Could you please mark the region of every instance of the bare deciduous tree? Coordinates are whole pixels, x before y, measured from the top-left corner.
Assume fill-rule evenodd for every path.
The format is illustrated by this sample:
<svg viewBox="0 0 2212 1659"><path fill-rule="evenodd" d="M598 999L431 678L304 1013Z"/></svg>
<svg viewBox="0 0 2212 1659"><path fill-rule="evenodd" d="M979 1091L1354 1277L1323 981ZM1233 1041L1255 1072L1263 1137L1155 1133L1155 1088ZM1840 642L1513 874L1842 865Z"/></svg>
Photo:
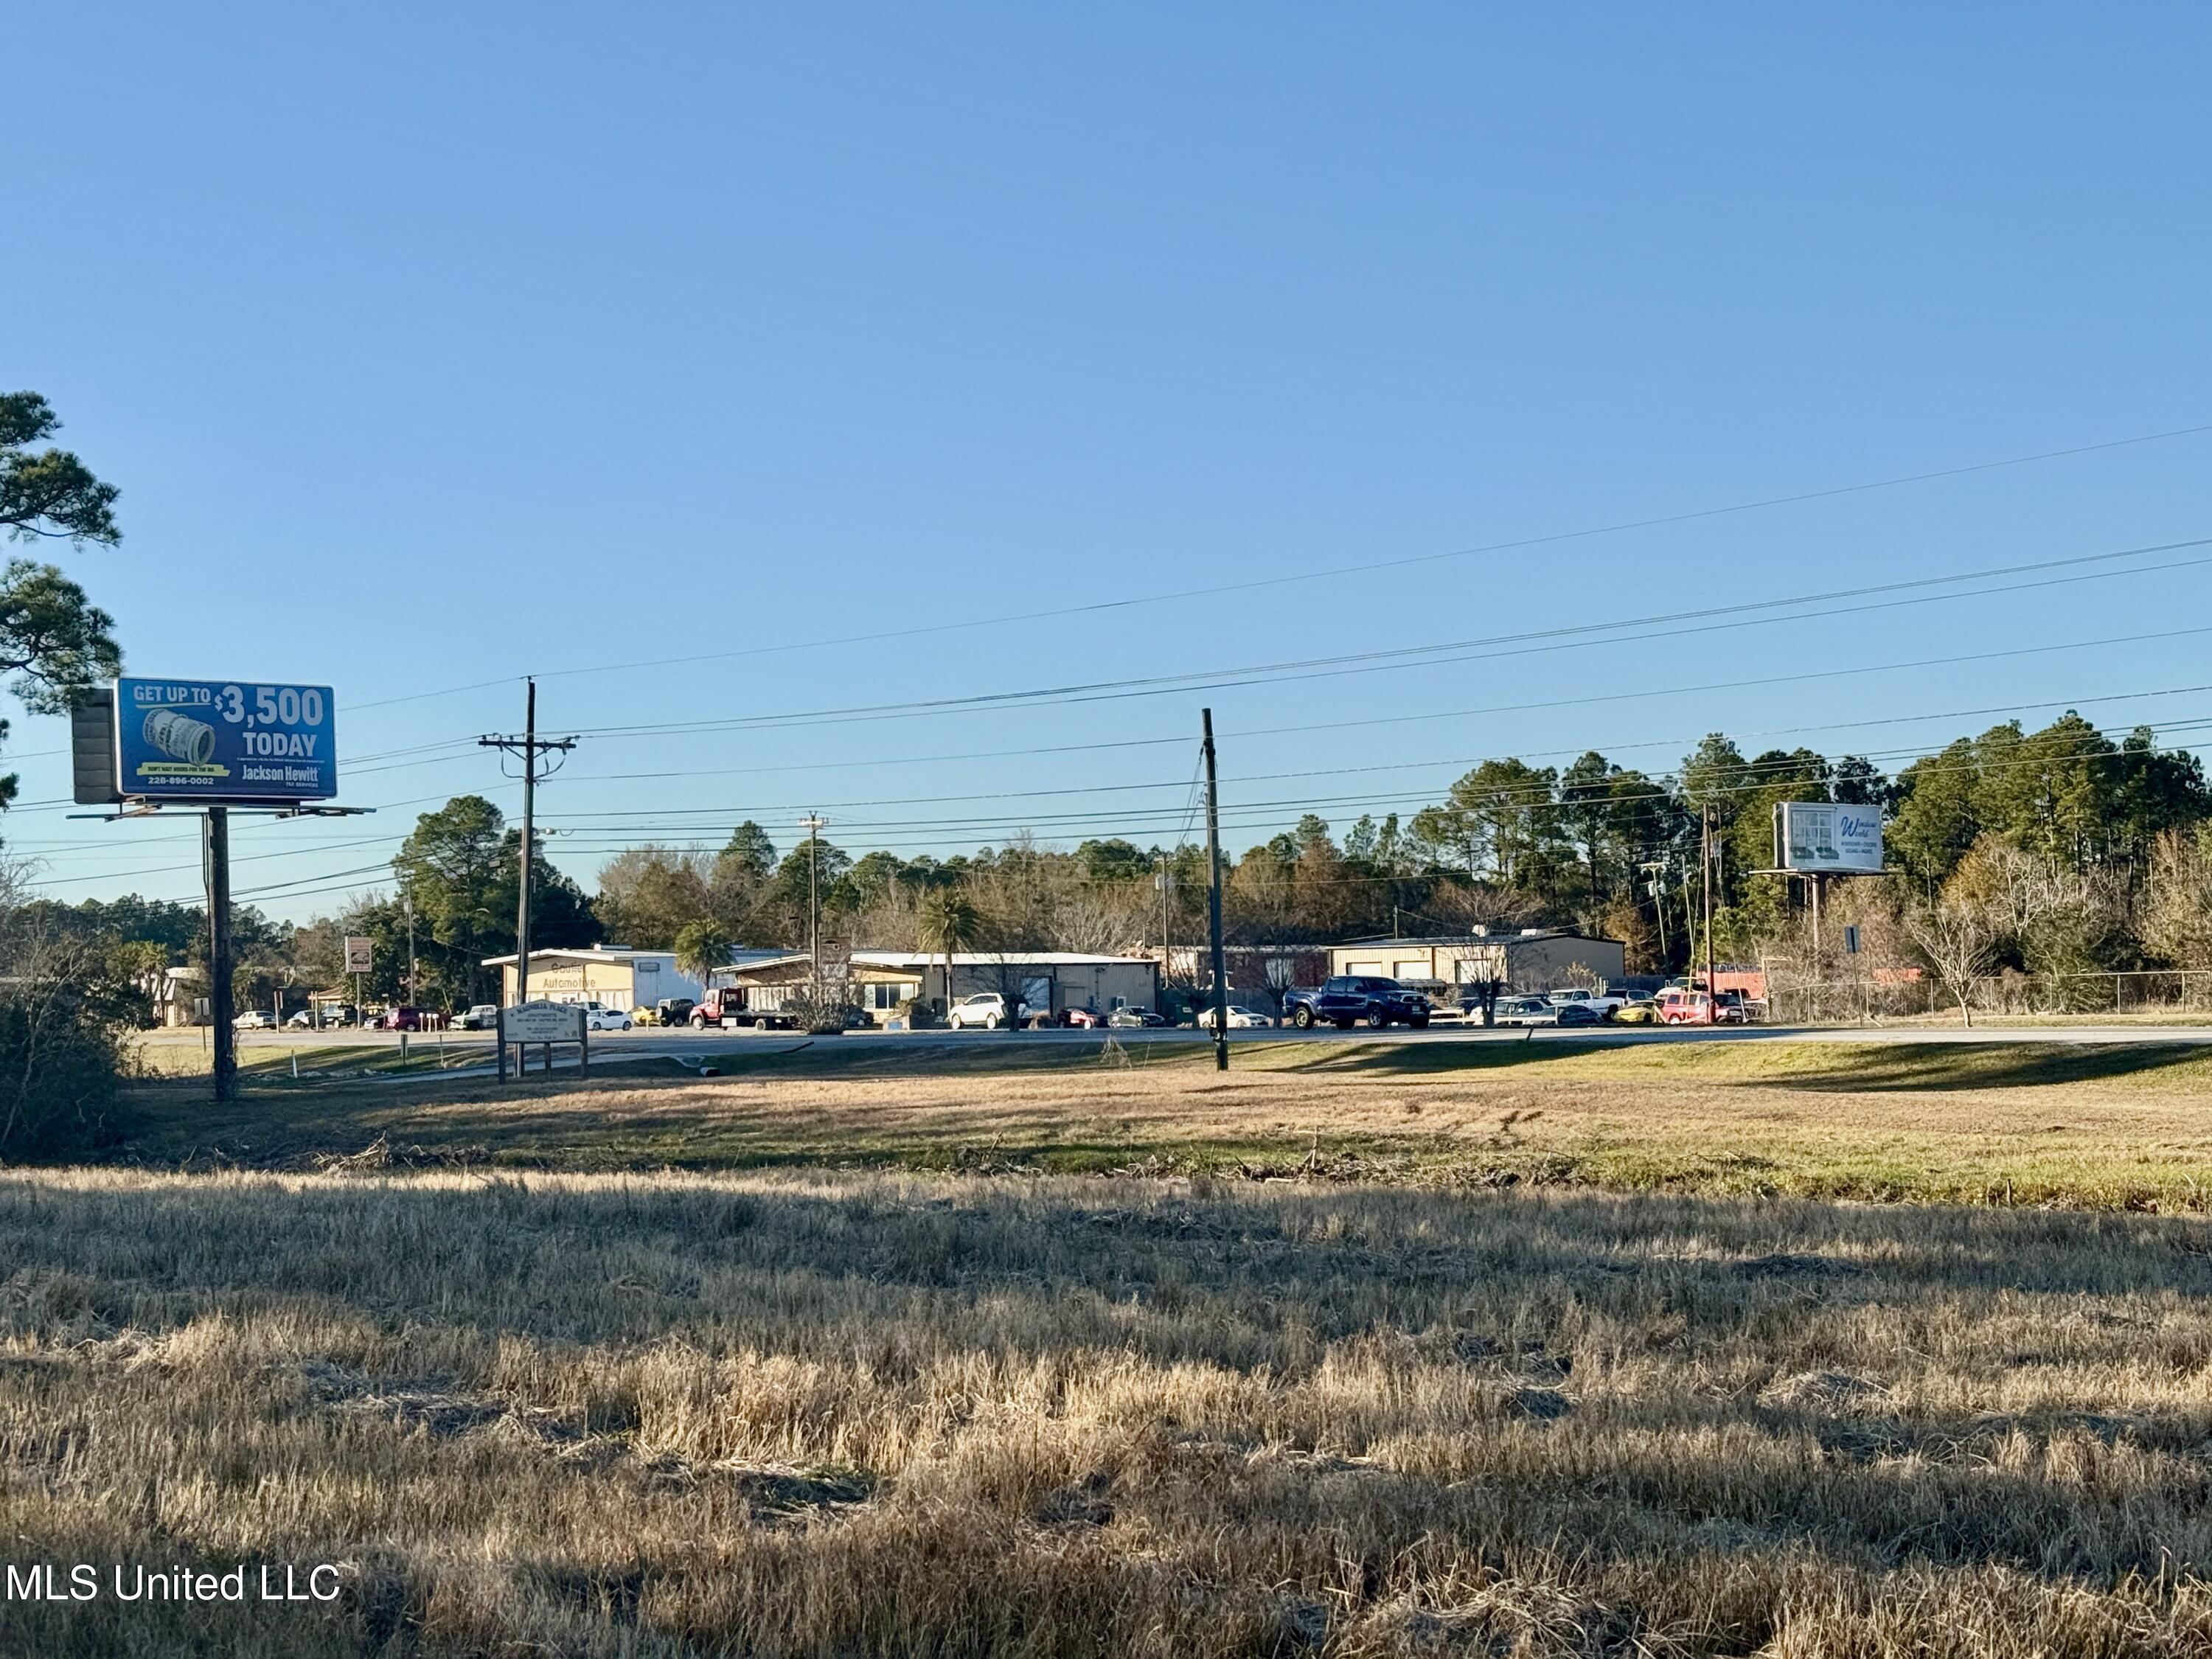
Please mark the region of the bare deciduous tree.
<svg viewBox="0 0 2212 1659"><path fill-rule="evenodd" d="M1999 934L1986 908L1972 899L1945 894L1927 905L1906 914L1905 928L1946 988L1957 1000L1965 1026L1972 1027L1971 999L1974 981L1988 966Z"/></svg>

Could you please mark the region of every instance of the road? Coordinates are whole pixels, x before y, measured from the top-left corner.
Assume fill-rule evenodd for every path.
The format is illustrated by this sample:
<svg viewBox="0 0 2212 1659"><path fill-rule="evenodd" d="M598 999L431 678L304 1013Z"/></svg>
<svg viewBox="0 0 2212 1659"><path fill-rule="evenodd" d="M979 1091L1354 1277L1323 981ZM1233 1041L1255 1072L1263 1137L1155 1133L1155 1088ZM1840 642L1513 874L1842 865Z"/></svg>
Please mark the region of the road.
<svg viewBox="0 0 2212 1659"><path fill-rule="evenodd" d="M1890 1046L2001 1043L2212 1045L2212 1025L2064 1024L2061 1025L1828 1027L1757 1026L1708 1028L1607 1027L1568 1029L1435 1026L1425 1031L1240 1030L1230 1033L1231 1044L1389 1042L1409 1044L1517 1043L1633 1046L1692 1043L1803 1042ZM813 1042L941 1048L963 1044L1100 1047L1108 1037L1152 1043L1205 1043L1211 1037L1194 1030L1152 1029L1107 1031L987 1032L975 1031L854 1032ZM792 1032L640 1030L592 1034L592 1054L602 1060L668 1057L688 1062L754 1043L780 1048L811 1040ZM346 1048L390 1050L399 1045L397 1033L346 1031L239 1033L241 1058L315 1048ZM484 1068L492 1066L491 1038L481 1031L443 1034L442 1047L450 1061L480 1054ZM204 1033L195 1030L148 1034L149 1044L204 1046ZM442 1040L434 1033L410 1037L415 1054L436 1049Z"/></svg>

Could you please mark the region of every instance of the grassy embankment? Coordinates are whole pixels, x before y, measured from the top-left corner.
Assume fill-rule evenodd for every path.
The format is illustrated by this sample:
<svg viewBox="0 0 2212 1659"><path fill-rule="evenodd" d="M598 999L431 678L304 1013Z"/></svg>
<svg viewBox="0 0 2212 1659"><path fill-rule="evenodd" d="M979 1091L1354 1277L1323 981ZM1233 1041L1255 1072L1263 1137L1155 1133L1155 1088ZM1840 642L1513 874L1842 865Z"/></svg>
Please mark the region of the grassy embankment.
<svg viewBox="0 0 2212 1659"><path fill-rule="evenodd" d="M1309 1175L1446 1184L1527 1182L1635 1190L2194 1210L2206 1206L2212 1158L2212 1052L2160 1045L1875 1047L1790 1042L1608 1048L1566 1043L1413 1045L1385 1042L1240 1047L1225 1078L1194 1045L1128 1044L1127 1065L1103 1064L1093 1047L1018 1042L929 1048L836 1042L733 1045L712 1080L668 1060L507 1087L453 1080L256 1090L238 1107L214 1108L182 1085L149 1090L130 1153L145 1164L306 1168L381 1146L371 1161L573 1170L825 1166L919 1170Z"/></svg>

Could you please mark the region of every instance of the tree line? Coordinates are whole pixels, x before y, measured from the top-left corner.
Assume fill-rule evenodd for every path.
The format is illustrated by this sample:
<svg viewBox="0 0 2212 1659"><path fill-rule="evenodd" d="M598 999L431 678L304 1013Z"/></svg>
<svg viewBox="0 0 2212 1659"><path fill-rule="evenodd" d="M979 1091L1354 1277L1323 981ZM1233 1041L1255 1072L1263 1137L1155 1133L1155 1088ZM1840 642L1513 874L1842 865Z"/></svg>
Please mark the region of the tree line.
<svg viewBox="0 0 2212 1659"><path fill-rule="evenodd" d="M1473 766L1434 803L1403 815L1363 815L1340 831L1315 814L1225 861L1224 929L1231 943L1291 948L1383 934L1465 933L1475 927L1567 927L1623 940L1631 971L1674 972L1701 956L1709 878L1714 952L1724 961L1802 958L1808 951L1804 884L1772 873L1771 808L1784 800L1879 805L1887 817L1890 878L1832 884L1834 916L1859 922L1881 961L1961 979L2212 964L2212 793L2193 755L2159 748L2148 729L2113 740L2071 712L2037 731L2008 721L1919 757L1890 775L1866 756L1828 757L1807 747L1748 752L1725 734L1709 735L1669 773L1654 775L1590 751L1562 768L1498 758ZM533 940L540 948L618 944L675 951L695 968L742 945L794 949L806 940L811 884L826 938L856 947L1121 951L1197 943L1204 929L1206 872L1203 848L1094 838L1068 851L1043 848L1026 836L954 858L847 852L829 840L777 842L747 819L718 848L639 846L608 860L590 892L538 848L533 857ZM513 951L520 836L489 799L465 794L421 817L393 860L391 887L337 915L288 930L248 909L239 918L243 996L264 1000L274 988L342 986L343 935L374 940L371 998L402 997L411 936L418 1000L458 1007L496 994L483 960ZM127 899L46 908L51 927L192 962L205 947L198 907ZM1708 824L1718 852L1709 867L1700 855Z"/></svg>

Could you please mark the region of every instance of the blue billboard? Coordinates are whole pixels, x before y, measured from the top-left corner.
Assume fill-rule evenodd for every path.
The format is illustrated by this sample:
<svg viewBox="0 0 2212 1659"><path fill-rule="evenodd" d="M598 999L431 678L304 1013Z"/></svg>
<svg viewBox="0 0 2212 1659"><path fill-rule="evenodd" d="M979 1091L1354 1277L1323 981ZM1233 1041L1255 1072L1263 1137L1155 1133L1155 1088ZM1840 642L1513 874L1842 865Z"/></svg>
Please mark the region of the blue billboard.
<svg viewBox="0 0 2212 1659"><path fill-rule="evenodd" d="M294 802L329 799L337 793L333 695L330 687L125 678L116 683L117 793L126 799L154 801Z"/></svg>

